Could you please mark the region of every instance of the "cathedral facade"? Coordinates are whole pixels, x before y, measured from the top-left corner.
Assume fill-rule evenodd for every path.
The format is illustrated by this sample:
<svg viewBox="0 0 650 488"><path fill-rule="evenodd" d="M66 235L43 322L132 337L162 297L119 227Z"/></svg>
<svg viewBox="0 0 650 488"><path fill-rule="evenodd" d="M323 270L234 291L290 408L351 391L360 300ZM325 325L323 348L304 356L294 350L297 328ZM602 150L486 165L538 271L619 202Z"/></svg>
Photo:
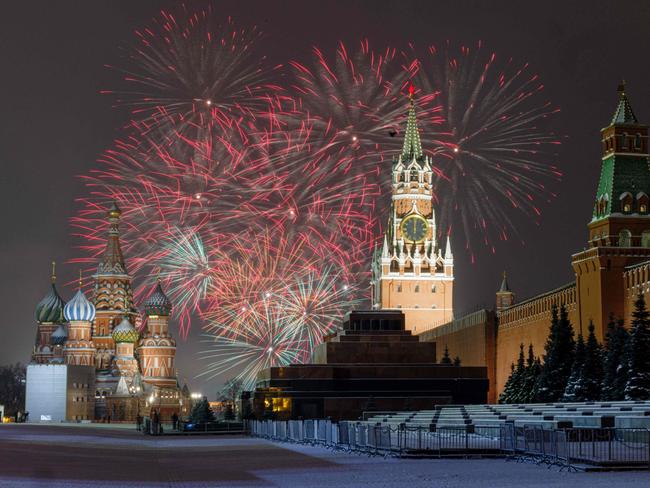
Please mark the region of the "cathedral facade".
<svg viewBox="0 0 650 488"><path fill-rule="evenodd" d="M587 241L585 249L572 255L569 260L576 278L570 282L517 303L504 274L501 286L496 295L496 309L482 310L456 319L425 333L424 338L449 346L450 354L461 356L464 365L487 365L491 388L489 397L492 402L497 400L510 374L510 367L518 356L520 344L533 345L536 355L541 356L549 333L551 310L554 305L565 307L575 331L586 336L589 323L594 322L596 338L602 343L605 337L610 316L623 319L629 327L634 300L638 293L644 294L647 302L650 298L650 158L648 147L648 125L639 122L626 95L625 86L621 84L618 90L618 101L612 120L601 132L601 170L591 218L587 225Z"/></svg>
<svg viewBox="0 0 650 488"><path fill-rule="evenodd" d="M402 152L393 162L391 176L391 203L388 223L381 248L376 250L373 262L371 282L373 309L392 309L401 311L405 314L407 330L419 334L453 318L453 294L454 272L453 256L449 236L444 241L445 247L438 241L433 197L434 178L431 158L424 155L417 126L414 93L411 87L410 103Z"/></svg>
<svg viewBox="0 0 650 488"><path fill-rule="evenodd" d="M119 227L121 212L114 203L107 214L109 227L106 246L99 262L90 300L84 293L80 276L78 292L67 303L60 297L55 284L55 270L53 266L50 290L36 307L37 336L27 377L27 410L34 413L33 420L95 420L134 421L137 415L146 415L155 410L164 418L184 412L189 405L187 390L179 387L175 366L176 343L169 331L169 320L173 307L159 281L143 304L144 317L140 313L134 303L131 281L120 245ZM147 324L142 328L143 317Z"/></svg>

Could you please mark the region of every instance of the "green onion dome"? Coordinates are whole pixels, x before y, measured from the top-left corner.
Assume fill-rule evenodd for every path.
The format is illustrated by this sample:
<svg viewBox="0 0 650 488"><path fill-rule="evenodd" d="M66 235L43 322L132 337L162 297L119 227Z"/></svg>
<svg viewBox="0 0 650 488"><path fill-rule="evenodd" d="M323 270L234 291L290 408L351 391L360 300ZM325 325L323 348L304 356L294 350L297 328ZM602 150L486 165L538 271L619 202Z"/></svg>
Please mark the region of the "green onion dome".
<svg viewBox="0 0 650 488"><path fill-rule="evenodd" d="M61 323L65 321L63 311L66 304L57 292L54 282L52 282L50 290L44 298L40 301L36 307L35 314L36 321L40 323Z"/></svg>
<svg viewBox="0 0 650 488"><path fill-rule="evenodd" d="M160 281L159 280L154 291L144 303L144 311L147 316L157 315L166 316L170 316L172 309L172 303L165 294L162 289Z"/></svg>
<svg viewBox="0 0 650 488"><path fill-rule="evenodd" d="M67 333L64 324L59 324L58 328L53 332L51 336L51 340L52 344L57 345L64 345L67 339Z"/></svg>
<svg viewBox="0 0 650 488"><path fill-rule="evenodd" d="M139 333L131 323L126 316L125 316L120 324L113 329L112 336L116 343L136 343L139 337Z"/></svg>

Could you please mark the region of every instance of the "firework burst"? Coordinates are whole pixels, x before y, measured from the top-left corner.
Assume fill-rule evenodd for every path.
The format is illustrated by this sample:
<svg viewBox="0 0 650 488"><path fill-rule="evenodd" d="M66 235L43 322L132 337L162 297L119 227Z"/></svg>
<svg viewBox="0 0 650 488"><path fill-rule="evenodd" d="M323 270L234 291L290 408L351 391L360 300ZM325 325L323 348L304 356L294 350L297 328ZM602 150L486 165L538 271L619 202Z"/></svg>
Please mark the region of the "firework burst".
<svg viewBox="0 0 650 488"><path fill-rule="evenodd" d="M438 92L443 122L439 132L432 142L434 158L437 169L436 202L442 226L457 235L464 233L467 247L471 249L478 231L484 244L495 252L495 242L506 239L517 230L511 219L511 209L536 218L541 214L541 205L555 196L550 184L561 179L561 173L552 163L561 138L551 131L549 119L560 110L543 99L543 85L538 75L531 72L528 64L518 65L511 59L501 60L495 53L485 52L480 42L474 47L455 47L449 42L442 48L432 46L413 63L416 83L426 92ZM425 141L425 151L432 149Z"/></svg>
<svg viewBox="0 0 650 488"><path fill-rule="evenodd" d="M420 136L425 150L432 155L438 178L435 194L440 231L465 236L468 249L478 233L489 248L512 233L512 209L539 216L541 202L554 196L547 183L561 174L546 162L558 138L545 128L545 122L556 110L541 101L541 83L528 69L477 48L432 47L422 54L389 48L373 49L366 40L353 50L341 42L332 54L315 47L311 58L268 69L258 51L259 30L238 28L230 18L218 24L211 8L192 13L182 4L176 13L162 12L149 27L137 32L137 45L129 49L126 65L117 69L128 88L112 92L119 104L131 108L131 120L124 135L99 159L99 167L83 177L88 191L72 224L83 239L84 262L95 263L105 244L107 202L115 199L123 211L122 242L141 298L157 275L164 281L180 318L182 335L186 336L193 318L202 320L208 337L206 377L236 374L251 386L260 370L306 360L324 335L331 333L345 311L358 304L364 290L354 286L367 281L373 249L385 220L392 158L400 152L407 108L406 87L415 82Z"/></svg>
<svg viewBox="0 0 650 488"><path fill-rule="evenodd" d="M125 62L119 66L107 66L122 76L127 89L118 91L106 90L102 92L115 96L116 104L129 107L133 117L142 126L149 128L163 127L167 130L197 135L195 131L215 119L252 116L269 92L278 87L268 83L262 57L255 54L255 45L262 33L255 27L248 29L238 27L230 17L220 23L211 5L199 11L190 11L185 4L180 4L172 11L162 10L147 27L136 31L137 43L126 49Z"/></svg>
<svg viewBox="0 0 650 488"><path fill-rule="evenodd" d="M349 284L349 277L343 272L332 267L319 268L320 260L305 259L310 255L303 243L288 243L271 234L265 234L252 245L248 239L233 243L228 252L230 258L223 261L219 271L212 304L204 315L206 336L209 346L201 356L208 361L204 375L212 377L228 374L234 375L249 387L253 386L258 373L269 366L280 366L308 360L316 346L321 343L324 337L335 330L344 313L360 303L359 290Z"/></svg>

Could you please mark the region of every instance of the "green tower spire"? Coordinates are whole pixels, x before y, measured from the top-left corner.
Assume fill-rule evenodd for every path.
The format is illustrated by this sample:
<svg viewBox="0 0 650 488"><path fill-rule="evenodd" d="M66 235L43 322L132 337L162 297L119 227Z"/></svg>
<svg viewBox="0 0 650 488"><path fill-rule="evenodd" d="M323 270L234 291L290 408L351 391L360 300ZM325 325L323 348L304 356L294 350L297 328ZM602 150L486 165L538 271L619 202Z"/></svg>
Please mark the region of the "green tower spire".
<svg viewBox="0 0 650 488"><path fill-rule="evenodd" d="M417 123L414 96L414 88L412 83L409 88L409 97L410 103L405 136L402 152L402 161L411 161L413 158L418 159L422 158L423 154Z"/></svg>
<svg viewBox="0 0 650 488"><path fill-rule="evenodd" d="M616 125L627 124L637 124L638 122L625 92L625 81L623 81L618 85L619 102L611 122L611 125L618 124Z"/></svg>
<svg viewBox="0 0 650 488"><path fill-rule="evenodd" d="M625 91L625 82L618 85L618 103L610 124L601 131L602 151L601 173L592 218L592 222L608 218L613 215L633 215L646 218L650 217L649 207L650 187L650 176L647 139L648 126L640 123L634 113ZM606 235L618 234L618 229L606 229ZM594 234L602 235L604 229L598 229Z"/></svg>

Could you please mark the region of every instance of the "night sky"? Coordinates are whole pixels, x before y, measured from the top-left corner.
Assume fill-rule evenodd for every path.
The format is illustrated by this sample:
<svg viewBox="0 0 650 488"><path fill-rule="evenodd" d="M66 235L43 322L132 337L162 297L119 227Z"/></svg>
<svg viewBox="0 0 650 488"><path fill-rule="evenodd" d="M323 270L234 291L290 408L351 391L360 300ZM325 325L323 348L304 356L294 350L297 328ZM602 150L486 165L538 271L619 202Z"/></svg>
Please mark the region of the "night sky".
<svg viewBox="0 0 650 488"><path fill-rule="evenodd" d="M353 45L366 36L373 44L438 43L448 39L471 44L480 39L500 56L512 56L521 63L528 61L544 82L546 97L561 108L554 130L567 136L557 162L565 176L555 190L559 197L543 208L540 227L518 218L526 244L513 240L501 245L495 255L479 248L476 265L459 249L455 249L456 267L455 304L457 314L484 305L492 305L502 269L508 270L511 287L520 300L571 281L570 254L586 246L586 225L589 220L600 167L599 130L609 123L617 102L616 86L625 77L628 95L640 122L650 122L650 69L648 64L650 1L507 2L503 1L280 1L240 2L213 1L217 14L230 15L242 26L258 25L266 35L263 50L274 63L308 56L313 44L333 49L338 39ZM175 2L111 1L4 2L0 26L1 92L0 151L3 237L0 241L0 300L3 312L0 364L29 360L36 329L32 310L47 290L50 260L63 263L75 255L68 221L75 211L74 199L84 191L78 176L94 166L97 156L112 143L127 119L126 112L111 107L111 99L98 93L115 81L103 64L120 63L119 47L133 42L133 30L147 24L159 9L171 6ZM187 342L180 342L176 360L183 379L212 397L217 386L194 379L201 366L196 357L198 325ZM73 288L62 285L76 276L76 266L61 264L59 291L68 300Z"/></svg>

